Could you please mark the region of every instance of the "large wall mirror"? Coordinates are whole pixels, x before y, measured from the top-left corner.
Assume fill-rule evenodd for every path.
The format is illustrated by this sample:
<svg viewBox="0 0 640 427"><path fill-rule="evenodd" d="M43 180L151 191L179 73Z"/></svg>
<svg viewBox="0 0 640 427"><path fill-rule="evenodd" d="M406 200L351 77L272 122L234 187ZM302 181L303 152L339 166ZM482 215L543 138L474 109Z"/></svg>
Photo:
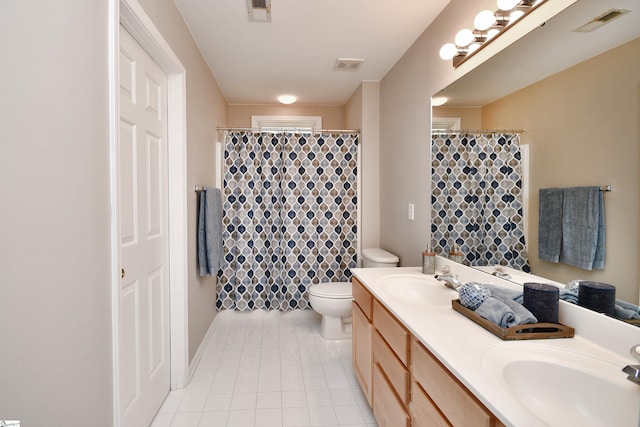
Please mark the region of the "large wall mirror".
<svg viewBox="0 0 640 427"><path fill-rule="evenodd" d="M433 96L447 96L448 102L443 106L433 108L433 117L460 117L462 129L526 129L520 140L529 150L528 173L527 227L526 232L529 263L533 274L564 284L575 279L600 281L615 285L617 298L637 304L639 299L640 277L640 5L637 0L580 0L552 19L471 72ZM606 230L606 260L604 270L585 270L564 264L541 261L538 256L538 194L540 188L612 185L612 191L604 194ZM578 29L611 9L631 10L601 26L590 25L587 32Z"/></svg>

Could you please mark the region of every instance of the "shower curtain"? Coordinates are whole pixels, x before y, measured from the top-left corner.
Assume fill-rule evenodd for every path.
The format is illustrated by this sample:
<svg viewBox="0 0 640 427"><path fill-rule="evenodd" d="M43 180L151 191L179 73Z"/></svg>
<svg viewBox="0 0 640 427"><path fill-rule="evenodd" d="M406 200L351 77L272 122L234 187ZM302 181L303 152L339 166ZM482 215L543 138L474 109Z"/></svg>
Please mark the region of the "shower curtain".
<svg viewBox="0 0 640 427"><path fill-rule="evenodd" d="M357 134L312 134L252 132L225 132L223 207L223 225L224 257L221 276L217 286L217 309L233 309L241 311L260 309L285 310L310 308L306 291L310 285L325 281L349 281L351 277L350 268L356 267L357 245Z"/></svg>
<svg viewBox="0 0 640 427"><path fill-rule="evenodd" d="M522 171L519 134L458 134L432 134L432 239L440 251L448 250L456 242L464 253L464 263L473 266L502 265L530 272L524 237L522 198Z"/></svg>

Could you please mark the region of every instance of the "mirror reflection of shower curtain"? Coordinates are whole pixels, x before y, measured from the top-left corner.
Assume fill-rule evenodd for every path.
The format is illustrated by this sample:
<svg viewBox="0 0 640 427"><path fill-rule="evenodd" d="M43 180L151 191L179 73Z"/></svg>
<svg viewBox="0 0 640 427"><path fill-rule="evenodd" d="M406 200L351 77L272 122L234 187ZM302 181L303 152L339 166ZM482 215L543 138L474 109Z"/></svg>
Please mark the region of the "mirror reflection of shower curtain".
<svg viewBox="0 0 640 427"><path fill-rule="evenodd" d="M446 256L453 243L457 243L463 252L465 264L475 266L500 265L509 266L526 272L530 271L525 243L522 196L522 163L518 134L475 134L453 133L432 135L432 240L440 252Z"/></svg>
<svg viewBox="0 0 640 427"><path fill-rule="evenodd" d="M285 310L309 308L307 290L310 285L325 281L351 281L350 268L356 268L357 252L357 134L311 134L243 132L225 132L223 208L223 220L224 258L221 276L217 286L217 309L233 309L241 311L258 309Z"/></svg>

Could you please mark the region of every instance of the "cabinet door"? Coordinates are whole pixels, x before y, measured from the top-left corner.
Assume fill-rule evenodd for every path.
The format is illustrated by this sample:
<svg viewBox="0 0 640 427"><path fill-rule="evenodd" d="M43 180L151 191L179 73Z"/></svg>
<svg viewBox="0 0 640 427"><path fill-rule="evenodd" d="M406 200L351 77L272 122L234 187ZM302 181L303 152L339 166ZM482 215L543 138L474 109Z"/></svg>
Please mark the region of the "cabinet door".
<svg viewBox="0 0 640 427"><path fill-rule="evenodd" d="M418 342L413 341L411 349L412 361L412 374L414 379L421 387L429 398L454 427L492 427L495 419L459 381L453 377L445 367L440 364L431 353Z"/></svg>
<svg viewBox="0 0 640 427"><path fill-rule="evenodd" d="M411 393L410 411L412 423L411 422L412 427L451 427L451 425L440 412L421 387L416 382L412 382Z"/></svg>
<svg viewBox="0 0 640 427"><path fill-rule="evenodd" d="M374 403L373 407L374 415L379 427L410 427L410 419L404 408L404 406L392 387L379 364L374 363L373 384Z"/></svg>
<svg viewBox="0 0 640 427"><path fill-rule="evenodd" d="M370 406L372 406L372 356L371 345L372 325L357 304L354 302L352 308L353 315L352 326L353 365L355 373L367 400Z"/></svg>

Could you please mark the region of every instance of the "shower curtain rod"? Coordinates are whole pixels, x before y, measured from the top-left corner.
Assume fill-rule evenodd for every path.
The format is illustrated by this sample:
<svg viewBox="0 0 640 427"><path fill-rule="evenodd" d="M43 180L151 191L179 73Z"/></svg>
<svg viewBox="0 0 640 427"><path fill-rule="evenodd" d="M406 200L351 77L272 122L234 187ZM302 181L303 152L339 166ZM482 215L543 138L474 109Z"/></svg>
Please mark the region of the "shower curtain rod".
<svg viewBox="0 0 640 427"><path fill-rule="evenodd" d="M253 128L231 127L218 127L217 130L220 131L243 131L265 133L274 133L286 131L290 131L294 133L329 133L333 134L340 133L342 134L347 133L360 133L360 129L312 129L310 130L302 128L289 128L273 129Z"/></svg>
<svg viewBox="0 0 640 427"><path fill-rule="evenodd" d="M490 129L484 130L436 130L432 131L432 134L449 134L453 133L468 134L488 134L509 133L514 133L519 134L526 133L526 129Z"/></svg>

